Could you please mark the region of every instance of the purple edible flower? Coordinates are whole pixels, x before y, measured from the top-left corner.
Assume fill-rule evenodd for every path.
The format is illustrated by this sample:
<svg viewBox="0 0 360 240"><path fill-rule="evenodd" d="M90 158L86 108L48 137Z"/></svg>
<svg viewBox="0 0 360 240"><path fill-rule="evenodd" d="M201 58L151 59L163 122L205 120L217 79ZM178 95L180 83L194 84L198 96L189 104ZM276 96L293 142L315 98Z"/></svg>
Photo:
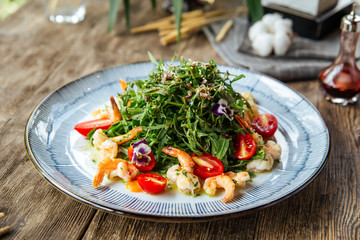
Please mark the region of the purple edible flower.
<svg viewBox="0 0 360 240"><path fill-rule="evenodd" d="M133 145L133 150L132 163L136 163L138 165L146 165L150 163L151 157L150 158L151 149L145 139L143 139L138 142L134 144Z"/></svg>
<svg viewBox="0 0 360 240"><path fill-rule="evenodd" d="M228 106L228 104L226 100L222 99L220 99L219 102L214 105L211 110L213 114L219 116L223 116L225 115L228 119L232 121L234 118L233 114L233 110L231 110Z"/></svg>

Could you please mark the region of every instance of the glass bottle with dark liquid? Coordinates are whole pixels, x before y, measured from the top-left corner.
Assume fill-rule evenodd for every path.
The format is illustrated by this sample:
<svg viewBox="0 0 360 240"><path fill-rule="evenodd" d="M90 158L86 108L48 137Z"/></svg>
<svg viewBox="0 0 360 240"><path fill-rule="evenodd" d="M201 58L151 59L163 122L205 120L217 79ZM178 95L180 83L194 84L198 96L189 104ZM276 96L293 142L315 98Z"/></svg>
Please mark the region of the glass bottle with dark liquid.
<svg viewBox="0 0 360 240"><path fill-rule="evenodd" d="M326 99L334 103L342 104L344 106L350 103L355 103L358 99L360 91L360 72L357 66L355 57L356 47L359 35L359 30L357 25L360 19L355 13L355 3L351 12L351 13L343 17L341 24L341 40L339 54L331 65L322 70L319 75L320 82L324 91Z"/></svg>

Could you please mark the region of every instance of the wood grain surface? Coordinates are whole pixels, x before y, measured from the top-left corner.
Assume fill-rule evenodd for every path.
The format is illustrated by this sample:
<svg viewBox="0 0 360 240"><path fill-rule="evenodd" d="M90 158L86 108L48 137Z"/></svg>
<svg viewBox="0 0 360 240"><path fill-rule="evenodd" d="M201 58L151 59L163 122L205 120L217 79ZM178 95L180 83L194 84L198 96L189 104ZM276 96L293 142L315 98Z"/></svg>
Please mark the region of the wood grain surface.
<svg viewBox="0 0 360 240"><path fill-rule="evenodd" d="M59 25L51 23L43 16L43 10L40 0L32 0L16 13L0 23L0 212L5 212L6 216L0 220L0 228L9 225L11 230L3 239L207 239L360 239L360 206L358 202L360 197L359 176L360 169L359 138L355 130L360 127L360 112L359 103L348 107L343 107L323 101L317 80L311 80L289 83L289 86L300 92L318 108L329 129L331 138L331 148L327 165L317 178L307 187L300 192L279 204L245 216L209 222L191 223L159 223L128 218L97 210L73 199L57 190L38 173L28 158L24 146L24 130L27 120L33 109L42 99L58 88L71 81L85 75L111 66L149 60L146 53L149 49L156 58L171 59L175 52L186 57L202 61L213 59L220 64L226 64L212 48L202 33L196 34L179 45L161 46L156 32L136 35L126 34L122 10L119 11L119 18L115 33L110 34L106 33L108 5L107 1L88 0L86 20L78 25ZM167 14L160 9L155 13L151 12L150 1L131 1L132 9L132 25L137 26Z"/></svg>

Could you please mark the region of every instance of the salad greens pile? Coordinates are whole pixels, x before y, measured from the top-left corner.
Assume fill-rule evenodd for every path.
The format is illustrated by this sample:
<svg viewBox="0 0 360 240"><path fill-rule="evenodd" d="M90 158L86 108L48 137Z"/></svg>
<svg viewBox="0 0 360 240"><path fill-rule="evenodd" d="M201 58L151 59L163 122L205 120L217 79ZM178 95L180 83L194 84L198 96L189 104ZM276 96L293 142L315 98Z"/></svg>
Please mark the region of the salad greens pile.
<svg viewBox="0 0 360 240"><path fill-rule="evenodd" d="M193 152L199 156L204 152L211 154L221 160L225 170L239 171L244 169L248 161L237 160L234 155L233 139L238 133L246 134L244 130L231 114L243 117L245 112L252 108L246 100L231 87L232 83L242 79L244 75L234 76L227 72L220 72L215 62L211 60L207 63L197 62L180 57L178 65L174 66L172 60L167 68L162 59L159 63L149 54L151 60L156 64L156 68L151 72L147 79L128 82L128 86L123 93L118 95L122 120L112 125L109 129L104 131L109 138L123 134L140 125L144 130L134 139L118 147L123 150L124 158L127 159L127 148L133 144L145 138L156 158L155 172L163 173L171 166L178 163L177 159L162 152L163 146L169 146L181 149L189 154ZM225 102L231 111L228 115L215 114L214 107L220 103ZM89 134L90 138L94 131Z"/></svg>

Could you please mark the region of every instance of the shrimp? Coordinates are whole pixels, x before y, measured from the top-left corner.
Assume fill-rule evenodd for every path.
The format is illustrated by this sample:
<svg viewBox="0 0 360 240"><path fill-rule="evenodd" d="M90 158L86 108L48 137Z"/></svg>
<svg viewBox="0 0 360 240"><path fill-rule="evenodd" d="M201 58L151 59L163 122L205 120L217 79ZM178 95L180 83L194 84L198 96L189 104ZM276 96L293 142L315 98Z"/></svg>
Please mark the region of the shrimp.
<svg viewBox="0 0 360 240"><path fill-rule="evenodd" d="M111 108L109 108L99 109L92 112L92 115L97 119L112 119L110 120L114 123L117 122L121 120L121 117L120 110L117 103L116 102L115 98L112 96L110 98Z"/></svg>
<svg viewBox="0 0 360 240"><path fill-rule="evenodd" d="M117 159L111 159L109 158L99 163L98 166L97 171L93 180L93 184L92 184L95 188L100 186L105 176L105 174L107 174L116 169L119 162Z"/></svg>
<svg viewBox="0 0 360 240"><path fill-rule="evenodd" d="M136 137L137 133L142 131L142 127L140 126L131 130L127 133L123 135L118 136L110 138L110 139L118 144L121 144L129 141Z"/></svg>
<svg viewBox="0 0 360 240"><path fill-rule="evenodd" d="M279 144L273 141L269 140L265 144L263 149L265 153L265 154L264 158L258 159L252 161L247 164L247 171L261 172L272 169L274 162L274 160L278 160L280 159L282 150Z"/></svg>
<svg viewBox="0 0 360 240"><path fill-rule="evenodd" d="M93 143L96 148L100 148L100 145L105 141L109 139L105 133L104 133L102 129L98 129L94 132L93 137Z"/></svg>
<svg viewBox="0 0 360 240"><path fill-rule="evenodd" d="M218 175L218 176L207 178L205 181L203 188L208 195L213 196L215 195L217 187L218 188L223 188L225 191L225 196L221 199L223 203L226 203L230 201L233 197L235 188L235 184L229 176L225 175Z"/></svg>
<svg viewBox="0 0 360 240"><path fill-rule="evenodd" d="M265 145L265 147L264 151L269 155L271 155L274 160L276 160L280 159L281 153L282 152L281 148L279 144L273 141L269 140Z"/></svg>
<svg viewBox="0 0 360 240"><path fill-rule="evenodd" d="M228 172L224 174L228 176L235 182L235 185L239 187L244 187L246 181L250 180L250 176L248 172L241 172L235 173L231 171Z"/></svg>
<svg viewBox="0 0 360 240"><path fill-rule="evenodd" d="M262 172L266 170L271 170L272 167L274 163L274 160L271 154L265 154L265 157L263 158L250 161L247 165L247 171L260 172Z"/></svg>
<svg viewBox="0 0 360 240"><path fill-rule="evenodd" d="M180 166L180 165L177 164L171 167L167 170L167 175L166 175L169 180L173 183L176 183L177 178L179 175L181 170L182 170Z"/></svg>
<svg viewBox="0 0 360 240"><path fill-rule="evenodd" d="M93 187L99 187L101 184L106 174L108 174L111 179L115 177L119 177L128 182L134 179L135 179L139 172L139 170L132 164L131 164L125 160L118 158L110 159L110 158L106 160L99 163L98 168L93 181Z"/></svg>
<svg viewBox="0 0 360 240"><path fill-rule="evenodd" d="M180 164L185 171L189 173L193 173L193 169L195 164L193 160L190 155L183 151L179 149L172 147L164 147L162 151L167 154L171 156L179 158L178 159Z"/></svg>
<svg viewBox="0 0 360 240"><path fill-rule="evenodd" d="M98 109L92 112L92 114L91 114L94 118L99 119L110 119L111 117L111 109L109 108L105 108L103 109Z"/></svg>
<svg viewBox="0 0 360 240"><path fill-rule="evenodd" d="M102 129L98 129L94 132L93 139L93 143L95 147L100 148L100 146L104 141L109 140L110 140L118 144L119 145L131 140L136 137L136 135L137 133L142 131L142 127L137 127L131 130L127 133L126 134L110 138L109 139L105 133L104 133Z"/></svg>
<svg viewBox="0 0 360 240"><path fill-rule="evenodd" d="M100 149L99 154L101 162L98 164L98 168L93 181L93 187L97 187L100 186L101 182L102 182L105 175L105 174L109 173L109 171L116 169L117 165L117 162L113 160L116 158L118 152L118 148L117 144L107 139L107 140L103 141L98 147ZM102 135L101 134L102 130L100 133L100 137Z"/></svg>
<svg viewBox="0 0 360 240"><path fill-rule="evenodd" d="M137 132L141 132L142 128L141 127L137 127L126 134L112 138L108 138L106 134L100 129L96 130L93 136L93 143L95 147L99 149L99 153L101 162L99 163L97 171L93 181L93 186L96 187L100 186L105 174L110 174L110 177L114 177L117 176L121 178L125 181L129 181L135 178L139 172L135 166L122 159L116 159L118 152L118 145L127 142L136 137Z"/></svg>
<svg viewBox="0 0 360 240"><path fill-rule="evenodd" d="M124 92L125 92L128 85L127 84L123 79L121 79L119 80L120 84L120 85Z"/></svg>
<svg viewBox="0 0 360 240"><path fill-rule="evenodd" d="M116 158L116 157L118 153L118 148L117 144L110 140L105 140L99 147L99 151L100 159L101 161L105 161L108 159L112 159Z"/></svg>
<svg viewBox="0 0 360 240"><path fill-rule="evenodd" d="M121 119L120 111L118 106L113 96L111 96L110 99L111 104L112 108L112 112L111 117L112 122L115 122L113 123L120 121Z"/></svg>
<svg viewBox="0 0 360 240"><path fill-rule="evenodd" d="M249 119L246 115L244 119L243 120L240 116L236 115L235 116L235 117L240 126L244 129L245 132L249 133L253 133L252 127Z"/></svg>
<svg viewBox="0 0 360 240"><path fill-rule="evenodd" d="M135 166L122 159L116 158L118 151L118 145L114 142L109 139L107 139L100 144L99 149L99 154L101 162L99 164L93 182L93 187L97 187L100 186L106 174L110 175L110 179L116 176L118 176L125 181L129 181L135 178L139 172Z"/></svg>
<svg viewBox="0 0 360 240"><path fill-rule="evenodd" d="M182 170L177 178L176 183L177 186L180 191L185 193L189 193L193 195L201 190L201 187L200 182L197 176L191 173L189 173L184 170Z"/></svg>
<svg viewBox="0 0 360 240"><path fill-rule="evenodd" d="M129 182L132 180L134 180L139 173L139 170L132 164L124 160L118 163L116 170L111 171L110 176L110 178L119 177L124 180L124 181Z"/></svg>
<svg viewBox="0 0 360 240"><path fill-rule="evenodd" d="M259 134L255 132L254 131L251 135L253 138L256 144L256 146L260 146L264 145L264 141L262 136Z"/></svg>
<svg viewBox="0 0 360 240"><path fill-rule="evenodd" d="M191 173L189 173L184 170L177 164L168 169L167 174L167 178L173 183L177 185L178 189L182 192L186 193L190 193L193 195L201 190L201 187L200 182L197 176Z"/></svg>
<svg viewBox="0 0 360 240"><path fill-rule="evenodd" d="M250 118L250 122L251 121L259 114L259 111L257 105L255 103L255 99L251 93L249 92L245 92L241 94L248 102L251 107L251 112L249 108L245 114Z"/></svg>

